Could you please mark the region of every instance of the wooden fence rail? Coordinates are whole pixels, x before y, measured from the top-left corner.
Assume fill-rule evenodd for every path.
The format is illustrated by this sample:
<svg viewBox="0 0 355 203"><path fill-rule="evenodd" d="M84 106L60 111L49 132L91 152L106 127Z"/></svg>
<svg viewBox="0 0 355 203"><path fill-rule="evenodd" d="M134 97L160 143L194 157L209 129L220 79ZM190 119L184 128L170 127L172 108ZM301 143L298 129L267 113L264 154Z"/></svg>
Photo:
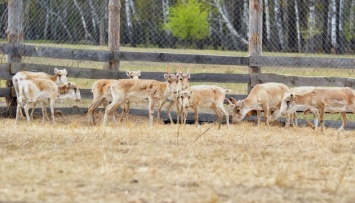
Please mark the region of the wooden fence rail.
<svg viewBox="0 0 355 203"><path fill-rule="evenodd" d="M278 66L294 68L323 68L350 69L355 67L355 59L349 58L324 58L302 57L277 57L255 56L245 57L223 56L209 55L187 54L161 53L110 51L75 49L37 46L23 44L16 47L8 43L0 43L0 54L6 54L14 56L39 57L62 59L91 61L108 62L113 60L124 61L170 62L200 64L213 64L243 66ZM286 84L290 87L297 86L346 86L355 88L355 79L351 78L329 77L311 77L256 73L250 74L196 73L191 75L191 81L196 82L235 83L245 83L254 86L257 84L268 82L278 82ZM52 75L55 67L61 69L67 69L69 76L74 78L103 79L101 78L113 79L126 78L126 72L95 69L91 68L82 68L36 64L18 63L14 62L0 64L0 79L6 80L10 80L15 73L21 70L40 72L45 72ZM141 79L154 79L163 81L162 72L144 72ZM15 96L14 91L9 88L0 88L0 97L4 97ZM92 99L92 94L90 89L81 89L82 98ZM247 95L234 94L230 94L226 97L232 96L238 99L243 99Z"/></svg>

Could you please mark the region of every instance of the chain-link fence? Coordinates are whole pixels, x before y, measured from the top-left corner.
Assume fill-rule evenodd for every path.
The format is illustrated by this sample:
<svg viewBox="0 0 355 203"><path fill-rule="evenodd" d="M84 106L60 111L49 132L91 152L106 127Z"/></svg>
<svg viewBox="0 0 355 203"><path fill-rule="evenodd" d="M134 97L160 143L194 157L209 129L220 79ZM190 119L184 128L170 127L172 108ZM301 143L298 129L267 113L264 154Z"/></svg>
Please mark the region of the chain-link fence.
<svg viewBox="0 0 355 203"><path fill-rule="evenodd" d="M247 51L248 44L249 0L128 0L121 0L121 45L133 47L184 48L199 49L209 49ZM349 54L354 53L355 47L355 0L263 0L264 7L263 26L263 50L270 52L326 53ZM23 11L24 38L26 42L53 42L63 44L79 44L106 45L108 40L107 36L108 16L108 0L62 0L58 1L46 0L24 0ZM7 1L3 1L0 8L1 24L0 33L3 39L6 39L7 19Z"/></svg>
<svg viewBox="0 0 355 203"><path fill-rule="evenodd" d="M138 50L163 52L167 49L172 52L181 53L193 53L248 56L249 30L249 14L250 0L121 0L120 45L120 50ZM260 0L263 4L263 55L333 57L335 62L337 57L352 57L355 51L355 0ZM90 48L107 49L108 41L109 0L23 0L23 35L25 43L46 44L73 48ZM262 72L308 76L324 76L355 77L353 69L341 70L317 68L306 68L262 67ZM248 73L245 67L206 65L195 65L191 72ZM139 62L121 62L121 70L132 69L163 71L166 64ZM8 18L8 0L1 0L0 5L0 38L6 41L6 34ZM68 63L67 60L50 60L54 64L82 67L102 68L102 64L77 61ZM42 63L48 63L47 59L39 58L29 60L25 62ZM236 93L247 93L246 85L237 88ZM85 82L87 87L91 86L92 81ZM225 84L226 88L236 88Z"/></svg>

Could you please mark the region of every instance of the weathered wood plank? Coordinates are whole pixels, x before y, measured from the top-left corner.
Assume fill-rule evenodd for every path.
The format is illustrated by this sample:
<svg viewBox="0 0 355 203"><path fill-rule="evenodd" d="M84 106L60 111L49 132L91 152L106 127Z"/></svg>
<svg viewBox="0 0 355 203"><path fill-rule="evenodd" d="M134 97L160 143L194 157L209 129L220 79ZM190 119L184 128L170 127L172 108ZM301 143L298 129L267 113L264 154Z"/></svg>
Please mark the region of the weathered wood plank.
<svg viewBox="0 0 355 203"><path fill-rule="evenodd" d="M10 88L0 88L0 97L8 97L10 94Z"/></svg>
<svg viewBox="0 0 355 203"><path fill-rule="evenodd" d="M54 68L62 69L66 69L68 71L68 75L69 77L78 78L83 78L100 79L104 78L108 79L112 79L125 78L127 77L125 72L121 72L119 73L116 71L113 72L109 70L92 69L88 68L80 68L72 67L60 66L56 66L37 64L20 64L16 63L11 65L11 74L15 74L19 71L26 70L24 71L40 72L44 72L49 74L52 75L54 74Z"/></svg>
<svg viewBox="0 0 355 203"><path fill-rule="evenodd" d="M131 52L121 51L120 53L121 61L138 61L161 62L170 62L183 63L206 64L231 65L242 66L248 66L248 57L221 56L211 55L207 55L185 54L162 53L135 52Z"/></svg>
<svg viewBox="0 0 355 203"><path fill-rule="evenodd" d="M69 77L80 78L102 79L104 78L108 79L127 78L126 73L121 71L119 72L112 72L109 70L105 70L85 68L78 68L61 66L55 66L35 64L19 64L15 63L17 64L12 64L11 69L11 73L14 74L17 72L22 70L38 72L45 72L49 74L53 75L53 71L55 67L59 69L67 69ZM191 80L195 82L206 82L229 83L250 83L250 74L230 74L208 73L197 73L195 74L191 74ZM160 72L142 72L141 79L154 79L160 81L164 81L164 73Z"/></svg>
<svg viewBox="0 0 355 203"><path fill-rule="evenodd" d="M12 78L12 75L10 73L9 69L10 69L9 67L10 65L6 63L2 64L0 64L0 79L4 80L8 80Z"/></svg>
<svg viewBox="0 0 355 203"><path fill-rule="evenodd" d="M95 50L72 49L66 48L48 47L28 45L21 45L17 48L13 48L11 44L5 43L0 43L0 54L13 54L22 56L35 57L40 57L77 60L84 60L93 61L108 62L113 60L120 61L138 61L161 62L193 63L198 64L210 64L227 65L248 66L249 62L248 57L221 56L215 55L207 55L185 54L163 53L137 52L113 51L115 52Z"/></svg>
<svg viewBox="0 0 355 203"><path fill-rule="evenodd" d="M313 77L315 76L310 77L290 76L281 75L273 74L252 74L251 77L251 83L253 87L257 84L268 82L276 82L283 83L288 86L290 87L299 86L331 86L346 87L350 87L355 88L355 79L353 78L328 77Z"/></svg>
<svg viewBox="0 0 355 203"><path fill-rule="evenodd" d="M87 111L87 108L73 107L69 108L55 108L56 110L60 110L63 115L86 115ZM199 123L204 123L217 122L217 117L215 114L205 113L199 113ZM15 108L11 108L10 111L5 107L0 107L0 117L15 117ZM148 122L148 117L149 113L148 110L142 109L130 109L130 115L147 116L147 124ZM325 126L332 128L338 128L342 125L342 121L330 120L325 120ZM345 129L348 130L355 130L355 122L350 121ZM298 119L299 126L306 126L306 123L304 119ZM164 110L161 115L162 120L167 121L168 117ZM246 121L256 121L256 116L251 116L244 119ZM191 122L193 122L193 112L189 112L187 119ZM40 108L36 108L34 112L41 113ZM173 118L176 118L176 115L174 111L171 112ZM285 123L285 118L279 118L279 120ZM99 124L102 121L102 117L97 120ZM103 111L103 108L98 108L97 111ZM229 117L231 123L231 114ZM225 123L225 117L222 122ZM84 123L85 125L89 123ZM156 117L156 110L155 115Z"/></svg>
<svg viewBox="0 0 355 203"><path fill-rule="evenodd" d="M93 97L91 90L92 89L80 89L80 93L82 98L88 99L92 99ZM227 94L226 97L227 98L233 97L237 99L238 100L243 99L248 95L238 94ZM226 102L225 102L226 104L228 103Z"/></svg>
<svg viewBox="0 0 355 203"><path fill-rule="evenodd" d="M21 45L17 47L13 48L12 44L6 43L0 43L0 53L3 54L17 55L31 57L37 57L56 58L61 59L80 60L95 61L104 62L108 62L112 60L119 60L119 52L117 51L113 53L109 51L97 50L72 49L67 48L49 47L40 46L26 45Z"/></svg>
<svg viewBox="0 0 355 203"><path fill-rule="evenodd" d="M250 66L277 66L281 67L300 68L324 68L347 69L351 69L355 68L355 59L353 58L328 58L306 57L280 57L258 56L250 56L249 58Z"/></svg>

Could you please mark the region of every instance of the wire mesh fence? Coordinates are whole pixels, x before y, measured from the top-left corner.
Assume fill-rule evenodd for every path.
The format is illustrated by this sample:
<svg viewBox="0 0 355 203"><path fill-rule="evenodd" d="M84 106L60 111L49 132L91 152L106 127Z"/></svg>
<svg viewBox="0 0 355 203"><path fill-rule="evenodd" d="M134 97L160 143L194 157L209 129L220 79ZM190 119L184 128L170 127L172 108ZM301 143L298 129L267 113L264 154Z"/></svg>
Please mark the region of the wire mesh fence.
<svg viewBox="0 0 355 203"><path fill-rule="evenodd" d="M181 53L194 53L248 56L249 35L249 12L251 0L121 0L120 50L141 50L157 52L161 52L167 49L172 52ZM355 50L355 0L260 0L263 4L263 55L280 56L306 56L329 57L336 61L338 57L353 57ZM24 42L42 45L97 49L107 49L108 41L109 0L23 0L23 32ZM262 67L262 72L308 76L324 76L355 77L354 69L341 70L327 69L320 67L295 69L282 67ZM246 67L195 65L191 72L247 73ZM121 62L121 69L139 69L149 71L163 71L166 65L143 62ZM9 1L4 0L0 2L0 38L5 42L7 37L8 7ZM51 63L76 67L102 68L104 64L79 61L57 60L50 60ZM48 59L27 57L22 60L29 63L49 63ZM246 93L247 89L244 85L235 93ZM89 87L92 81L81 82Z"/></svg>
<svg viewBox="0 0 355 203"><path fill-rule="evenodd" d="M121 0L121 45L131 47L166 48L230 50L246 52L248 47L249 0L125 0ZM355 0L263 0L263 52L308 53L327 54L331 53L342 54L354 54L355 46ZM23 7L24 38L26 42L37 42L41 43L52 42L62 44L74 44L107 45L108 7L109 0L62 0L58 1L44 0L24 0ZM0 8L1 24L0 33L2 38L6 39L7 19L7 1L3 1Z"/></svg>

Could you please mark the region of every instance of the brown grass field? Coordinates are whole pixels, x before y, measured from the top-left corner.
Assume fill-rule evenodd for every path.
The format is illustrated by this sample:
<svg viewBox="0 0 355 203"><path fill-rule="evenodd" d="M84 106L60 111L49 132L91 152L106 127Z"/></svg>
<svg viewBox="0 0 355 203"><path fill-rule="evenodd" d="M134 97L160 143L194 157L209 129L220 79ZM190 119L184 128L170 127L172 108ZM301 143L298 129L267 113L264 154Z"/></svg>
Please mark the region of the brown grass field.
<svg viewBox="0 0 355 203"><path fill-rule="evenodd" d="M328 128L323 132L304 127L286 129L276 125L267 130L264 123L260 126L247 122L237 125L223 126L219 131L216 124L193 125L181 126L156 123L153 128L148 128L148 117L129 115L129 120L116 125L111 122L107 127L99 126L89 126L87 117L82 115L56 117L55 126L48 121L43 124L39 118L30 124L22 119L18 125L14 125L14 119L0 118L0 203L45 202L92 202L169 203L192 202L196 203L239 202L319 202L350 203L355 202L355 131L348 130L339 133L333 128ZM261 72L309 76L355 77L355 70L322 69L269 67L263 67ZM122 61L120 70L141 70L143 74L151 71L163 73L167 64L175 71L180 64L172 63L126 62ZM23 57L25 63L47 64L101 69L104 64L91 62ZM248 73L247 67L208 65L195 65L191 69L191 73ZM174 50L165 50L165 52L211 54L246 56L247 53L228 51ZM232 89L235 94L247 94L247 84L219 83L221 87ZM90 88L94 80L69 78L83 88ZM147 49L137 49L121 47L125 51L147 51ZM315 57L354 57L352 56L317 55ZM91 46L83 46L82 48L107 49L107 47ZM78 106L87 107L91 100L85 100ZM0 79L0 87L5 87L5 81ZM148 49L152 52L161 52L161 49ZM340 117L336 115L327 118L336 120ZM4 106L4 98L0 98L0 106ZM354 115L349 115L349 120L354 122ZM74 104L56 104L69 107ZM98 117L99 122L102 118L102 112ZM81 48L73 44L72 48ZM0 62L5 62L2 56Z"/></svg>
<svg viewBox="0 0 355 203"><path fill-rule="evenodd" d="M13 119L0 118L0 202L160 202L295 202L355 202L355 131L345 131L339 134L334 128L328 128L323 132L304 127L286 129L277 125L267 129L264 123L260 126L247 122L237 125L223 126L219 131L216 124L192 125L187 126L156 124L149 129L147 117L133 116L117 125L110 123L107 127L99 126L89 126L86 116L77 115L57 117L55 126L48 121L42 124L39 118L30 124L23 120L16 126ZM101 113L97 119L103 118Z"/></svg>

